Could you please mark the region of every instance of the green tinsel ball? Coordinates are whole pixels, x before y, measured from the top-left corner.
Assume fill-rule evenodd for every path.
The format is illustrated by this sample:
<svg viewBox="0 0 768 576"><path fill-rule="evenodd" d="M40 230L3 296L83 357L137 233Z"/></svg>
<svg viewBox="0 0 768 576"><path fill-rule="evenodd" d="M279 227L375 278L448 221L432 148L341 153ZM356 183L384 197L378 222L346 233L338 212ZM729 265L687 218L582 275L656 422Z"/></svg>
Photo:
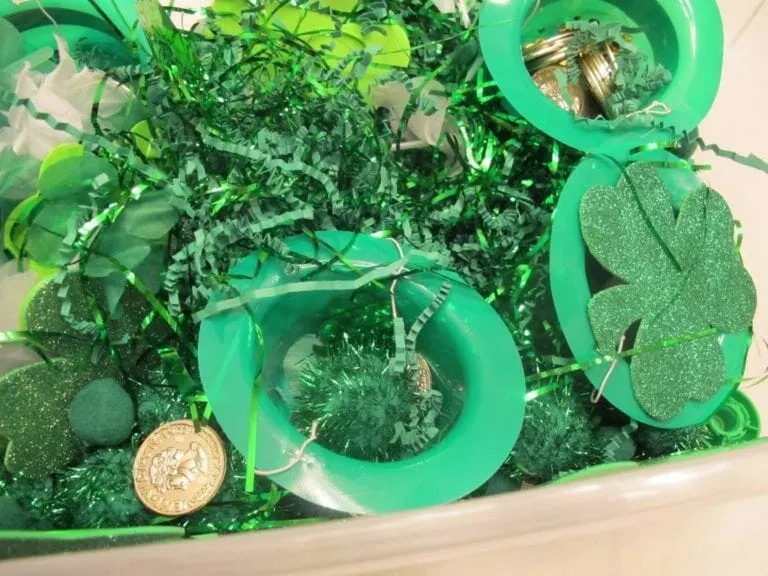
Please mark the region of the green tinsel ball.
<svg viewBox="0 0 768 576"><path fill-rule="evenodd" d="M113 378L106 378L92 381L76 395L69 408L69 422L76 435L86 444L94 446L115 446L121 444L129 438L135 421L135 412L133 402L129 394Z"/></svg>
<svg viewBox="0 0 768 576"><path fill-rule="evenodd" d="M0 497L8 497L14 500L26 513L26 529L45 530L68 527L68 520L65 511L55 505L54 497L55 489L55 484L52 476L37 479L24 477L23 475L11 475L0 462Z"/></svg>
<svg viewBox="0 0 768 576"><path fill-rule="evenodd" d="M648 458L656 458L682 452L691 452L711 447L711 433L706 425L677 429L662 429L645 426L641 426L634 435L642 455Z"/></svg>
<svg viewBox="0 0 768 576"><path fill-rule="evenodd" d="M0 496L0 530L22 530L26 529L28 524L27 513L19 504L15 499L9 496Z"/></svg>
<svg viewBox="0 0 768 576"><path fill-rule="evenodd" d="M610 426L603 426L596 431L595 438L595 445L599 453L605 461L615 462L632 460L636 451L636 445L632 437L622 433L621 429ZM618 446L614 446L617 442Z"/></svg>
<svg viewBox="0 0 768 576"><path fill-rule="evenodd" d="M158 386L142 385L136 389L137 418L139 431L143 438L164 423L176 420L188 418L187 404L183 401L175 387L169 386Z"/></svg>
<svg viewBox="0 0 768 576"><path fill-rule="evenodd" d="M393 442L396 435L395 424L407 422L415 401L414 389L406 379L394 377L389 368L389 360L380 353L367 349L344 346L339 353L319 357L299 374L299 388L295 398L292 413L292 421L302 431L308 431L315 420L319 421L319 443L339 454L366 460L388 460L397 459L401 452Z"/></svg>
<svg viewBox="0 0 768 576"><path fill-rule="evenodd" d="M548 394L528 403L526 414L521 433L512 453L512 462L529 477L538 482L547 481L565 472L582 469L595 463L594 434L590 416L582 402L568 389Z"/></svg>
<svg viewBox="0 0 768 576"><path fill-rule="evenodd" d="M354 346L361 346L366 345L378 347L383 350L392 346L392 337L394 326L392 314L387 301L382 301L379 295L370 294L364 291L357 294L352 302L343 302L344 306L339 305L339 309L331 308L319 334L321 342L330 349L350 343Z"/></svg>
<svg viewBox="0 0 768 576"><path fill-rule="evenodd" d="M131 449L101 449L87 456L81 464L66 471L62 476L57 497L57 503L71 514L73 528L91 528L122 527L142 525L147 522L150 516L135 495L132 481L133 453Z"/></svg>

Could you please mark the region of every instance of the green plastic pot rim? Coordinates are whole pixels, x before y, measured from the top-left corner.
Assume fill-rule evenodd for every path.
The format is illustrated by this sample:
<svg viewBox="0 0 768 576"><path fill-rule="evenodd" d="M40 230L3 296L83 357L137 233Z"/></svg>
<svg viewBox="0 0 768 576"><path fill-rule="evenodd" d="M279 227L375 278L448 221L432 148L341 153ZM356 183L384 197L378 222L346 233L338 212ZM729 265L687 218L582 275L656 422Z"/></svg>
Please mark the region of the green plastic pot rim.
<svg viewBox="0 0 768 576"><path fill-rule="evenodd" d="M637 146L676 139L694 130L711 108L719 87L723 60L723 26L716 0L645 0L657 2L671 20L679 41L678 72L663 94L663 101L672 110L656 128L640 127L612 128L607 121L586 123L560 108L538 89L527 70L522 56L523 28L539 0L487 0L483 5L480 17L480 43L485 63L504 97L516 113L550 136L572 147L590 153L606 154L624 161ZM689 94L696 94L697 106L689 101ZM571 0L559 0L565 5ZM584 3L573 2L583 8Z"/></svg>
<svg viewBox="0 0 768 576"><path fill-rule="evenodd" d="M605 157L589 156L579 163L567 180L554 213L550 255L550 283L558 319L567 341L577 361L583 364L599 357L587 310L588 303L592 295L589 285L586 268L587 251L582 238L579 217L579 206L581 199L588 189L596 185L615 185L622 174L616 163ZM690 401L680 413L668 420L657 420L646 413L634 398L628 361L619 361L602 395L608 401L631 418L654 427L672 429L701 425L708 421L735 390L743 374L748 350L751 343L751 331L724 335L721 340L726 366L726 381L716 395L706 402ZM663 167L658 169L674 198L680 201L688 191L702 182L694 172L678 168ZM665 150L649 150L638 155L637 160L663 163L678 161L675 156ZM604 363L587 370L586 375L595 388L599 387L610 366Z"/></svg>
<svg viewBox="0 0 768 576"><path fill-rule="evenodd" d="M380 463L357 460L332 452L316 443L309 445L301 462L271 479L300 497L323 506L352 513L383 513L450 502L466 495L487 481L506 460L519 434L524 414L525 381L521 361L513 340L504 323L480 295L449 273L419 272L400 279L397 286L398 303L413 298L419 306L430 301L448 276L454 285L447 299L422 332L440 326L439 336L449 339L459 335L456 345L468 367L464 373L466 397L461 414L440 443L426 451L403 461ZM257 340L253 325L262 320L279 301L280 297L251 304L251 315L242 309L208 318L201 324L198 351L201 379L215 416L224 433L242 453L247 453L249 441L249 411L254 383L258 375ZM258 405L256 464L257 469L274 469L285 465L305 440L268 395L269 384L261 386ZM397 247L389 240L345 232L319 232L317 237L357 265L388 265L400 258ZM233 283L239 292L259 287L280 285L285 279L285 266L275 258L266 260L255 277ZM288 238L287 245L296 252L323 262L334 255L326 247L314 245L307 236ZM267 350L271 340L279 342L286 328L265 323L261 328ZM236 276L259 265L254 254L238 263L231 272Z"/></svg>

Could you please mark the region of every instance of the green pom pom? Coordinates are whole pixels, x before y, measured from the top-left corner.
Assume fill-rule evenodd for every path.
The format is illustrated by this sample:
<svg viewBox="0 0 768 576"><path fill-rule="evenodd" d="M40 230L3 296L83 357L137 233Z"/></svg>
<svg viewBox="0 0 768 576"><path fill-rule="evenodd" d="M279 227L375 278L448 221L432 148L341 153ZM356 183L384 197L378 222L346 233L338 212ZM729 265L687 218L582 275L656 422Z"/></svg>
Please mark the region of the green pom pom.
<svg viewBox="0 0 768 576"><path fill-rule="evenodd" d="M187 404L183 400L175 387L142 385L136 390L138 428L142 437L147 435L166 422L188 418Z"/></svg>
<svg viewBox="0 0 768 576"><path fill-rule="evenodd" d="M0 496L0 530L23 530L27 528L28 521L27 514L24 510L14 498L7 496Z"/></svg>
<svg viewBox="0 0 768 576"><path fill-rule="evenodd" d="M93 381L77 394L69 408L69 422L76 435L86 444L94 446L117 446L129 438L134 424L135 414L133 402L130 396L114 379L108 378Z"/></svg>
<svg viewBox="0 0 768 576"><path fill-rule="evenodd" d="M309 431L313 421L319 421L319 443L340 454L367 460L396 460L411 451L418 451L424 440L435 436L437 432L427 399L418 394L415 385L405 376L400 377L392 374L389 360L376 350L344 346L339 352L319 357L300 373L298 391L292 413L292 420L301 431ZM440 396L438 392L432 391L433 395Z"/></svg>
<svg viewBox="0 0 768 576"><path fill-rule="evenodd" d="M58 492L56 496L58 505L70 512L73 528L97 528L135 526L145 524L150 516L135 495L132 476L133 460L133 453L131 449L102 449L87 456L81 464L66 471L62 476Z"/></svg>
<svg viewBox="0 0 768 576"><path fill-rule="evenodd" d="M647 426L641 426L636 433L636 439L642 455L648 458L656 458L682 452L693 452L711 447L712 436L709 428L705 425L678 429L660 429Z"/></svg>
<svg viewBox="0 0 768 576"><path fill-rule="evenodd" d="M626 461L630 460L634 457L636 450L636 446L632 437L622 431L621 429L609 426L605 426L598 429L596 433L595 444L599 453L603 455L604 459L611 462Z"/></svg>
<svg viewBox="0 0 768 576"><path fill-rule="evenodd" d="M577 397L567 389L551 393L529 402L522 430L512 454L514 464L535 482L548 481L566 472L581 469L593 464L598 460L594 448L594 433L589 415L585 407Z"/></svg>

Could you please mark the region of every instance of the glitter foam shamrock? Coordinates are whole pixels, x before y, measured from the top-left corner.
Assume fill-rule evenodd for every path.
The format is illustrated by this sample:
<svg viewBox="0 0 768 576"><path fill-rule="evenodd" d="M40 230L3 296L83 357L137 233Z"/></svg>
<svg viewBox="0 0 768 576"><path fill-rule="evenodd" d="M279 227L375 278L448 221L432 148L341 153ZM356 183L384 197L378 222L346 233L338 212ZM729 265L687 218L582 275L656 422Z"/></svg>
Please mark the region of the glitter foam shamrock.
<svg viewBox="0 0 768 576"><path fill-rule="evenodd" d="M9 440L3 462L11 473L21 473L31 478L42 477L61 469L80 453L81 446L67 419L67 410L72 400L81 389L91 381L104 375L103 369L87 364L81 364L68 359L55 359L50 366L41 361L13 371L0 378L0 439Z"/></svg>
<svg viewBox="0 0 768 576"><path fill-rule="evenodd" d="M734 333L750 327L756 304L755 286L741 261L733 239L733 221L728 206L721 196L704 185L689 193L682 203L676 219L670 194L656 169L650 164L637 163L629 166L616 187L600 186L590 188L579 207L582 233L589 251L604 268L625 283L595 294L589 304L589 316L600 353L611 353L617 349L621 337L636 321L640 320L634 347L657 344L661 341L696 335L712 328L722 333ZM637 401L648 414L660 420L670 419L680 412L689 401L707 401L725 384L724 357L716 335L633 356L631 363L632 386Z"/></svg>

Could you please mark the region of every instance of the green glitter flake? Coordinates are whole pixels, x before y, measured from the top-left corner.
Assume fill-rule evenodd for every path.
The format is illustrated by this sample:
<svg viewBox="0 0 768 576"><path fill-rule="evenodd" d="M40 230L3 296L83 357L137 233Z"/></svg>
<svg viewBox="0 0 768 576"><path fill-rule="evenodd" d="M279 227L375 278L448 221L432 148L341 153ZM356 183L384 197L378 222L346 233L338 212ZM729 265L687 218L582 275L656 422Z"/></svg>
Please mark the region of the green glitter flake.
<svg viewBox="0 0 768 576"><path fill-rule="evenodd" d="M621 337L636 321L641 320L634 346L639 347L651 343L693 335L711 328L723 333L737 332L750 327L756 306L755 287L734 246L732 217L724 198L704 185L688 194L682 203L676 220L670 195L656 169L651 164L637 163L630 166L616 187L598 186L589 190L582 200L580 214L583 237L589 250L602 266L624 283L595 294L589 305L589 315L600 353L611 353L617 349ZM690 400L705 401L712 397L725 382L724 358L716 335L633 357L631 364L633 390L641 407L654 418L666 421L679 413Z"/></svg>

